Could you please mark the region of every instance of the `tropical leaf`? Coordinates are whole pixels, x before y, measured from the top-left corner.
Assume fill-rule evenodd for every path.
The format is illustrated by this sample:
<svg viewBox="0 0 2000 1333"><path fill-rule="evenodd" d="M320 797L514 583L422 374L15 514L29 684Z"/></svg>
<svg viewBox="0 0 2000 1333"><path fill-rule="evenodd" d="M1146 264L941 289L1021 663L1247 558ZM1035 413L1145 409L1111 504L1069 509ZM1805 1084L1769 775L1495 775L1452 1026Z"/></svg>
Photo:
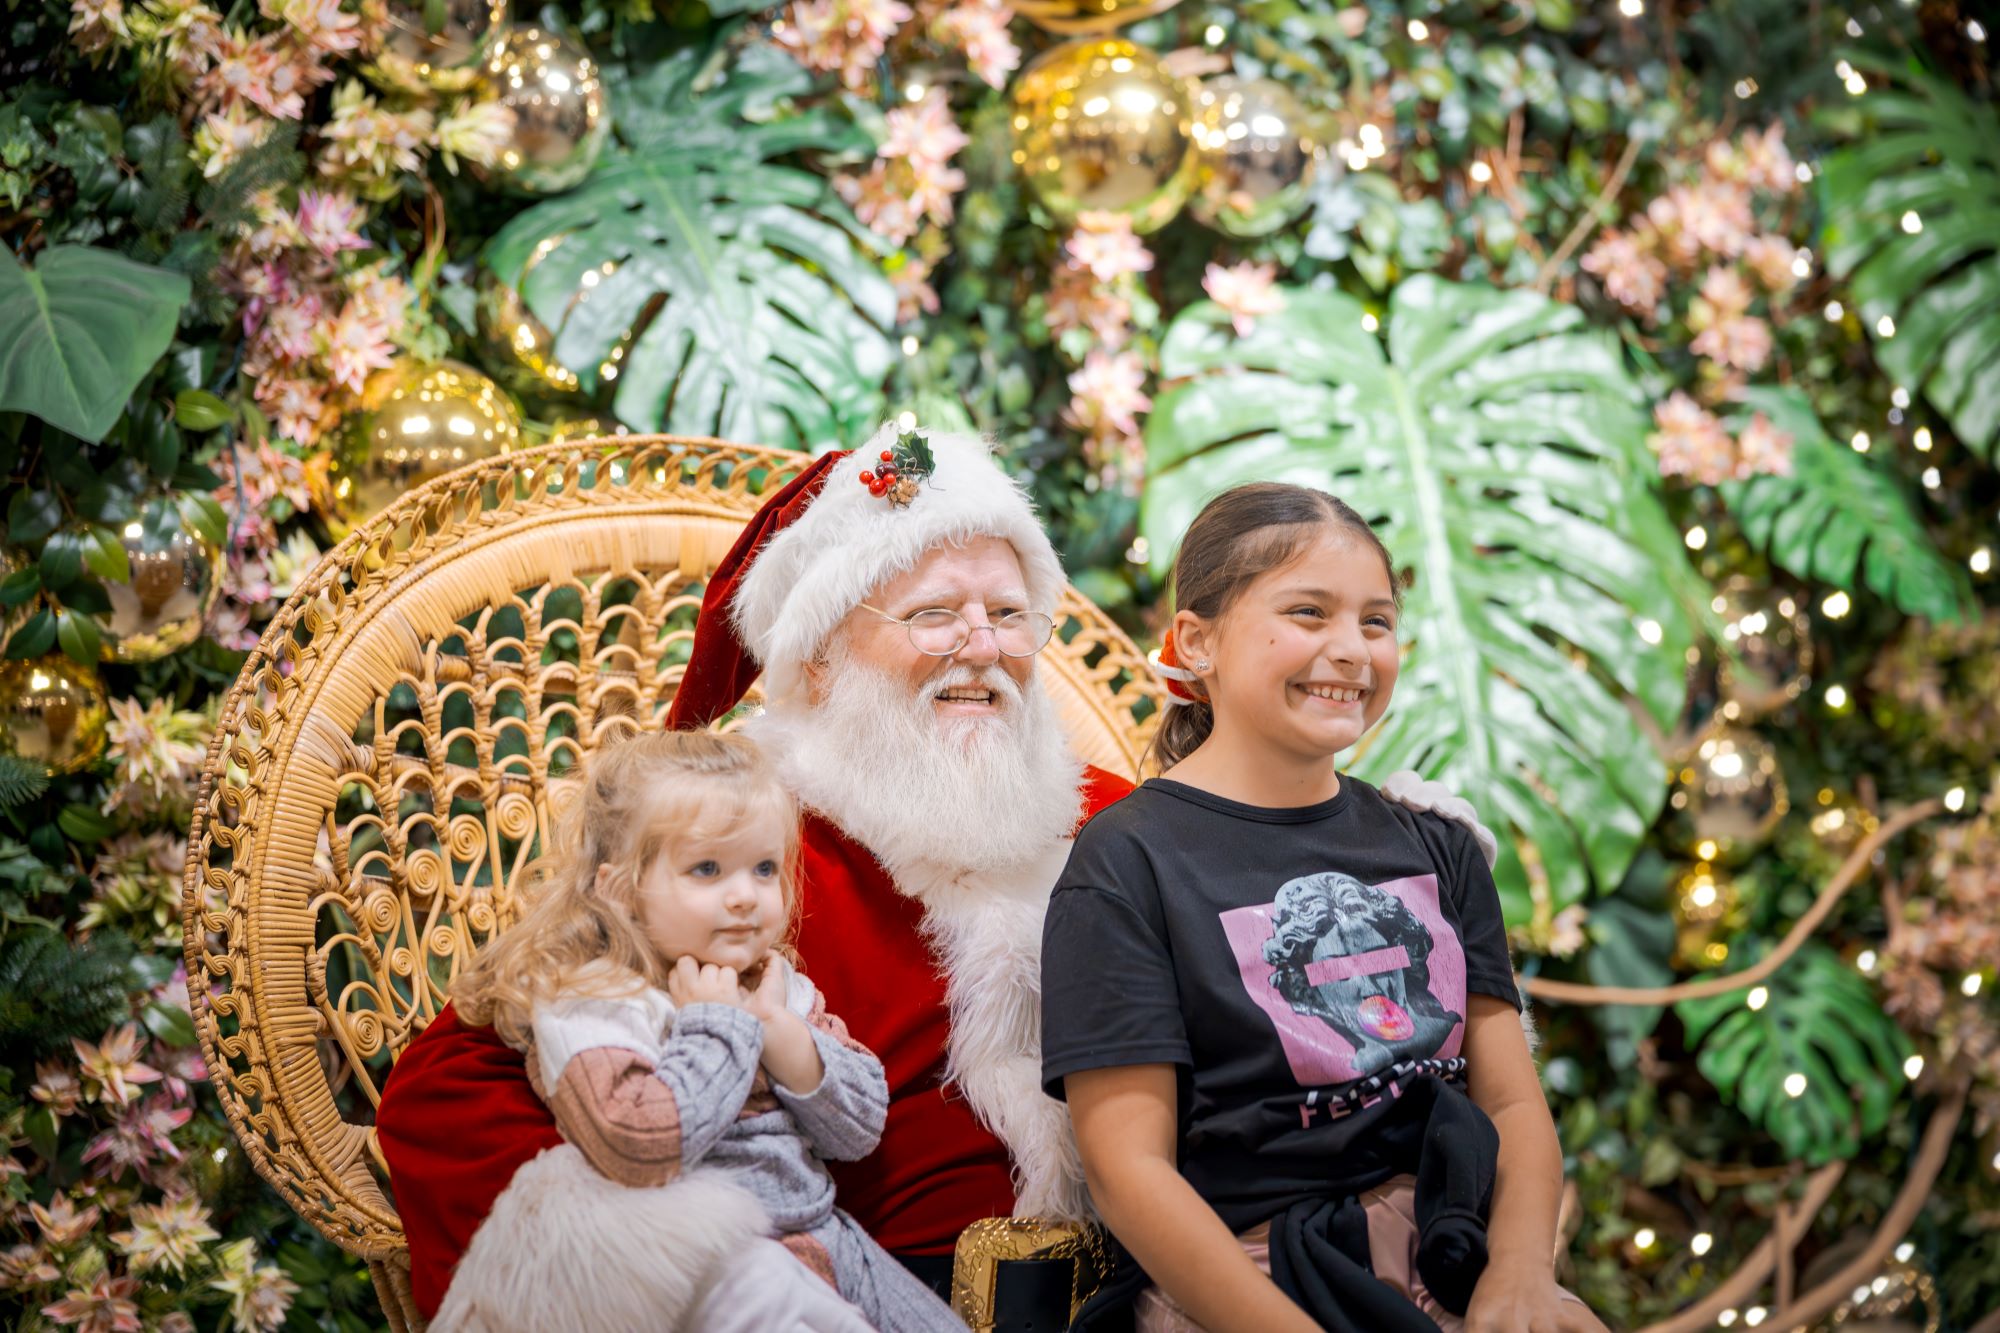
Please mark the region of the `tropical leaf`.
<svg viewBox="0 0 2000 1333"><path fill-rule="evenodd" d="M1285 308L1239 339L1224 312L1206 302L1179 315L1162 343L1162 376L1185 381L1160 394L1147 426L1149 477L1141 523L1158 568L1169 564L1183 530L1209 496L1239 481L1281 479L1329 489L1358 508L1417 575L1404 615L1403 698L1365 745L1355 770L1367 778L1414 766L1472 800L1489 822L1509 827L1496 873L1511 922L1531 914L1530 872L1516 846L1531 848L1557 907L1617 883L1664 800L1663 768L1628 704L1634 701L1665 728L1684 704L1683 654L1693 639L1693 608L1704 600L1659 500L1637 394L1612 343L1586 329L1579 312L1526 291L1506 292L1419 276L1396 287L1387 313L1389 356L1363 325L1363 307L1339 292L1287 289Z"/></svg>
<svg viewBox="0 0 2000 1333"><path fill-rule="evenodd" d="M1964 571L1942 558L1891 470L1828 436L1802 390L1790 387L1760 386L1743 391L1743 409L1729 424L1739 432L1757 411L1794 437L1791 476L1762 475L1720 488L1748 537L1782 568L1796 576L1857 592L1864 585L1905 613L1947 622L1963 618L1977 605Z"/></svg>
<svg viewBox="0 0 2000 1333"><path fill-rule="evenodd" d="M1891 86L1870 93L1861 105L1876 127L1866 139L1828 158L1821 172L1826 266L1833 275L1849 279L1852 296L1875 343L1877 358L1898 383L1917 391L1950 420L1959 438L1990 460L2000 459L2000 383L1992 368L2000 356L2000 110L1925 72L1904 68ZM1884 73L1888 68L1856 54L1854 64Z"/></svg>
<svg viewBox="0 0 2000 1333"><path fill-rule="evenodd" d="M20 409L91 443L99 442L110 430L145 373L167 349L191 289L188 278L135 262L105 249L59 245L43 253L34 269L24 267L4 245L0 245L0 411Z"/></svg>
<svg viewBox="0 0 2000 1333"><path fill-rule="evenodd" d="M1789 1157L1815 1164L1857 1153L1862 1138L1883 1129L1903 1084L1902 1065L1910 1050L1906 1038L1881 1008L1867 983L1826 946L1810 942L1767 981L1761 1007L1750 1008L1754 992L1735 992L1675 1005L1690 1042L1698 1042L1697 1067L1725 1098L1770 1134Z"/></svg>
<svg viewBox="0 0 2000 1333"><path fill-rule="evenodd" d="M853 438L875 425L894 352L888 334L897 300L878 260L884 243L856 222L824 177L770 159L805 148L848 153L867 143L852 126L823 113L747 122L792 89L801 72L782 57L745 55L750 64L708 95L697 91L700 65L691 53L663 63L641 79L646 96L618 114L626 146L608 157L579 188L520 213L490 242L484 261L556 335L554 357L576 371L585 391L616 376L615 413L630 427L809 447Z"/></svg>

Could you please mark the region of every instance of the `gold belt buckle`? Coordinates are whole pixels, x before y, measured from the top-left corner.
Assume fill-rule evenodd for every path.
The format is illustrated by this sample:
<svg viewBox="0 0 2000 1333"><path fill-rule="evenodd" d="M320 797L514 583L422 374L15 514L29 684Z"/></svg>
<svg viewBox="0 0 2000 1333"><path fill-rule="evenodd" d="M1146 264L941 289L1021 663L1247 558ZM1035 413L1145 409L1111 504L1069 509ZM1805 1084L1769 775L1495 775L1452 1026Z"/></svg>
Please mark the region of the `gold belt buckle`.
<svg viewBox="0 0 2000 1333"><path fill-rule="evenodd" d="M1110 1266L1102 1235L1095 1227L1012 1218L988 1218L971 1224L961 1232L955 1246L951 1307L975 1333L991 1333L998 1319L995 1303L999 1266L1003 1260L1040 1260L1069 1259L1072 1265L1070 1321L1097 1290Z"/></svg>

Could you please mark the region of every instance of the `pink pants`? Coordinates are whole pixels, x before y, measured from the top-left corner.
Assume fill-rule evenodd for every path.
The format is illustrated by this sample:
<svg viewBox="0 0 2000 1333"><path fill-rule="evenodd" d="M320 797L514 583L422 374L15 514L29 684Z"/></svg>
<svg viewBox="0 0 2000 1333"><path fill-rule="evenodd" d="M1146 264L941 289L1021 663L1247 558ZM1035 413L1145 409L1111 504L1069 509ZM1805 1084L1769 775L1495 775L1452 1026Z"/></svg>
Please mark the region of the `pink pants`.
<svg viewBox="0 0 2000 1333"><path fill-rule="evenodd" d="M1464 1320L1439 1306L1414 1269L1418 1232L1414 1211L1414 1178L1405 1174L1359 1196L1366 1213L1373 1271L1381 1281L1408 1297L1419 1310L1433 1319L1444 1333L1462 1333ZM1135 1310L1135 1333L1206 1333L1178 1303L1157 1287L1150 1287L1139 1297ZM1244 1232L1238 1237L1250 1257L1267 1276L1271 1272L1268 1221ZM1579 1299L1565 1292L1569 1300Z"/></svg>

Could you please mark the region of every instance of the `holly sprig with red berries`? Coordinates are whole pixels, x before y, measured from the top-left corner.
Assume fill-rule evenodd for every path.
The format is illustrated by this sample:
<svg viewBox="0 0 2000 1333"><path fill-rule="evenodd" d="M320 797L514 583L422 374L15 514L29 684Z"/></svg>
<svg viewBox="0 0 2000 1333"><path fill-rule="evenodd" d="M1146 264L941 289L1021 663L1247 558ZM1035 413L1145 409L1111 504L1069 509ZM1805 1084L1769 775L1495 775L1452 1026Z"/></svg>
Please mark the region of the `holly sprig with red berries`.
<svg viewBox="0 0 2000 1333"><path fill-rule="evenodd" d="M906 507L916 497L919 483L931 476L935 466L933 454L924 435L918 431L902 431L893 447L881 450L877 466L860 472L858 479L875 497L888 499L898 507Z"/></svg>

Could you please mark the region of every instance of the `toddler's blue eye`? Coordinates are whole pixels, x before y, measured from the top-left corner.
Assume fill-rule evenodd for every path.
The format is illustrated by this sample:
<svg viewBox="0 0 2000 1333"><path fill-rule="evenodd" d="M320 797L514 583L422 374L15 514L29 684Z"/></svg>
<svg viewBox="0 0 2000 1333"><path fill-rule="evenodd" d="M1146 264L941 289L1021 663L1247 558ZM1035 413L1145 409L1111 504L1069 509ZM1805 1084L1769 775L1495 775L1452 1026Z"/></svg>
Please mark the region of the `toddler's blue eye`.
<svg viewBox="0 0 2000 1333"><path fill-rule="evenodd" d="M759 863L755 872L761 877L768 878L773 877L778 873L779 867L777 862L773 860L766 860Z"/></svg>
<svg viewBox="0 0 2000 1333"><path fill-rule="evenodd" d="M692 876L699 878L710 878L719 873L719 864L713 860L704 860L690 867L687 873Z"/></svg>

